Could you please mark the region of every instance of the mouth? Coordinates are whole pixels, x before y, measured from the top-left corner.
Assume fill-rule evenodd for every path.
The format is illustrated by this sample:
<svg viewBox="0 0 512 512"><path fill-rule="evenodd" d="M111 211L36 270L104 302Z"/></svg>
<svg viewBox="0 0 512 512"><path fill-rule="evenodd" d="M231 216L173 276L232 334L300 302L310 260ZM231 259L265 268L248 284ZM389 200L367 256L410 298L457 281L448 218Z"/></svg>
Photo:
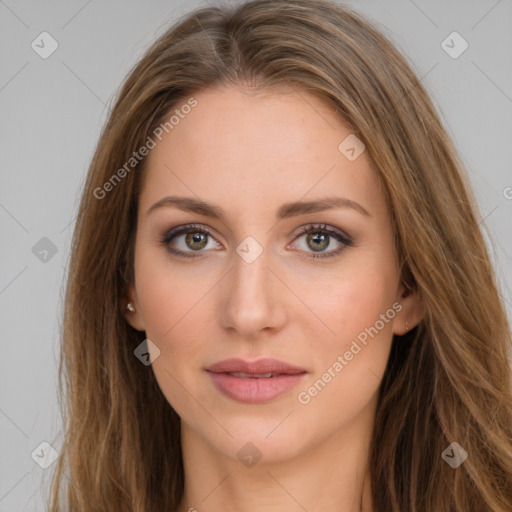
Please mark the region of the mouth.
<svg viewBox="0 0 512 512"><path fill-rule="evenodd" d="M236 359L232 359L219 362L206 369L217 390L227 397L238 402L254 404L268 402L277 398L294 388L307 374L307 370L273 359L263 359L253 362Z"/></svg>

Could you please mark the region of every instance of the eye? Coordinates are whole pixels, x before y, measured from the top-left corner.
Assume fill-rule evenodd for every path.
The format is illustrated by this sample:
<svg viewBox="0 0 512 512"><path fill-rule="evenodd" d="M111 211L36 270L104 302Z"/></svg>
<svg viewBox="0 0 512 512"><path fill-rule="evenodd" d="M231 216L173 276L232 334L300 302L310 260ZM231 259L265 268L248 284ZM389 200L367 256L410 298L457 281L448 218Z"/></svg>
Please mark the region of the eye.
<svg viewBox="0 0 512 512"><path fill-rule="evenodd" d="M201 249L214 249L217 245L212 243L213 247L208 247L209 242L208 238L212 238L213 242L213 237L208 229L202 226L190 224L177 227L170 230L162 237L161 242L167 249L170 253L175 255L192 258L197 257L193 252L205 252ZM177 245L177 249L171 247L171 242Z"/></svg>
<svg viewBox="0 0 512 512"><path fill-rule="evenodd" d="M160 241L171 254L181 257L192 258L199 257L199 252L206 252L202 249L214 249L218 247L218 242L215 242L212 234L206 227L199 225L189 224L174 228L169 231L162 237ZM319 226L311 225L302 228L294 240L297 240L305 236L305 247L300 250L304 252L311 252L307 250L311 248L313 253L307 256L316 259L323 259L336 256L342 252L347 246L351 246L353 242L351 237L342 232L328 227L324 224ZM340 246L336 249L326 252L322 252L332 245L330 240L334 238ZM211 247L207 246L211 241ZM176 246L172 248L172 243Z"/></svg>
<svg viewBox="0 0 512 512"><path fill-rule="evenodd" d="M340 231L329 228L325 225L316 226L312 225L302 228L295 240L297 240L305 236L305 249L300 249L309 252L308 249L312 249L313 254L307 256L316 259L323 259L339 255L347 246L351 246L353 242L352 238ZM321 252L331 246L331 239L334 239L341 245L338 248L325 253Z"/></svg>

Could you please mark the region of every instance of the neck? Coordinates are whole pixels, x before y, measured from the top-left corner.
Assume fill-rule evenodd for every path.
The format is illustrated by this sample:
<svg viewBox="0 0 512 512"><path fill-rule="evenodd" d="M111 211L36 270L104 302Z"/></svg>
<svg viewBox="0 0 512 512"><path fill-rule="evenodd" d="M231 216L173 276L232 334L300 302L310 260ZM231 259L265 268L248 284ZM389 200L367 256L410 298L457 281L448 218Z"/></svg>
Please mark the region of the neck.
<svg viewBox="0 0 512 512"><path fill-rule="evenodd" d="M236 453L244 443L238 442L234 457L228 457L206 441L203 437L182 421L182 448L185 476L184 495L177 512L217 512L218 510L244 512L259 510L270 512L286 510L290 511L319 510L326 512L373 512L368 457L372 422L368 422L368 415L373 415L375 403L371 403L365 413L351 424L327 438L307 447L299 446L290 448L291 456L285 460L272 458L267 447L263 449L264 455L256 464L247 467L236 458Z"/></svg>

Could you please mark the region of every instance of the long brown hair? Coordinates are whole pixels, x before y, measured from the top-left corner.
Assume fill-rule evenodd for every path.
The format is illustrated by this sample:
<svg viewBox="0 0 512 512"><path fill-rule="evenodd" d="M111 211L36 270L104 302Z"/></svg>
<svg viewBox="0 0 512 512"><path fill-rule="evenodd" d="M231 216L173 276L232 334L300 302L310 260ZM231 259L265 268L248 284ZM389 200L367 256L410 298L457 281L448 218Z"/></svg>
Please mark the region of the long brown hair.
<svg viewBox="0 0 512 512"><path fill-rule="evenodd" d="M128 325L123 312L125 287L133 278L133 255L138 196L147 159L125 166L172 110L198 92L214 85L235 84L262 90L285 85L315 95L333 107L343 122L363 141L390 208L403 282L421 295L427 313L418 326L399 339L395 338L381 387L371 447L372 497L376 512L510 512L512 508L512 408L511 369L508 361L511 332L479 224L479 214L465 171L425 89L402 56L374 25L349 8L322 0L257 0L231 7L210 7L197 10L169 29L148 50L126 79L104 128L88 172L74 232L65 300L60 368L64 440L52 484L51 511L174 511L180 502L184 486L179 418L160 391L150 366L142 365L133 352L145 336ZM465 462L454 470L441 455L455 441L469 453Z"/></svg>

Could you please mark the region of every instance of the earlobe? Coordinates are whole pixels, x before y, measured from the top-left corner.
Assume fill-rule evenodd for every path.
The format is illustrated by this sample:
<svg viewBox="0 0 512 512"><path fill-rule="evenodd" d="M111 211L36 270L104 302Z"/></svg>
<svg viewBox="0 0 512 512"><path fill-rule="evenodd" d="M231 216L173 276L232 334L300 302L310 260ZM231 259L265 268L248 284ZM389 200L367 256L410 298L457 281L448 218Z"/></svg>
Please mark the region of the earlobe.
<svg viewBox="0 0 512 512"><path fill-rule="evenodd" d="M125 305L123 309L124 316L129 324L135 329L141 331L145 331L145 325L136 298L136 294L132 286L130 285L125 295Z"/></svg>

